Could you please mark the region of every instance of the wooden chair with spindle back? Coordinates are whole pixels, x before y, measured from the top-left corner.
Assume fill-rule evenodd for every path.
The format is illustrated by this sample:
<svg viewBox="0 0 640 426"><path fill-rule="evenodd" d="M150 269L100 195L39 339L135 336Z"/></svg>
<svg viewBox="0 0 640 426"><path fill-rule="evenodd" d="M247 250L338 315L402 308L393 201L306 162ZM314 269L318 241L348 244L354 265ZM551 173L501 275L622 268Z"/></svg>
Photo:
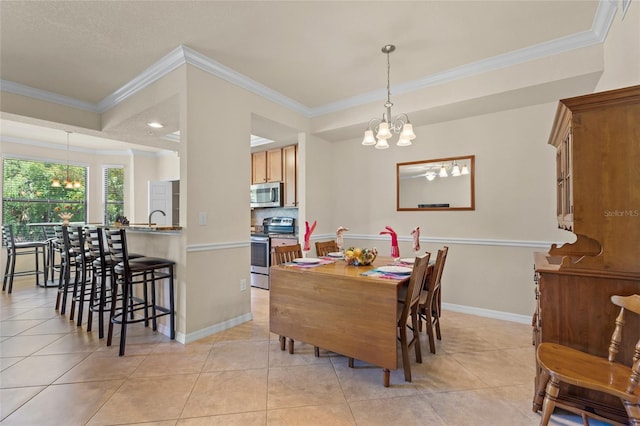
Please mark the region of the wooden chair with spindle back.
<svg viewBox="0 0 640 426"><path fill-rule="evenodd" d="M640 424L640 390L638 386L640 379L640 339L636 344L631 367L614 361L620 348L622 339L622 330L625 323L624 315L627 310L640 315L640 295L637 294L625 297L616 295L611 296L611 302L620 307L608 352L608 359L555 343L543 342L537 347L537 361L543 372L541 383L538 388L536 398L538 402L542 396L542 389L546 387L542 408L541 425L547 425L554 408L557 406L582 415L584 424L588 424L587 418L594 413L583 411L576 407L557 403L556 399L559 393L561 383L567 384L608 394L620 399L626 411L628 418L628 424L635 425ZM635 339L639 336L629 336Z"/></svg>
<svg viewBox="0 0 640 426"><path fill-rule="evenodd" d="M315 241L316 253L318 257L326 256L330 253L339 251L336 241L330 240L332 241L316 242Z"/></svg>
<svg viewBox="0 0 640 426"><path fill-rule="evenodd" d="M428 276L425 290L421 294L418 308L419 318L419 330L422 331L422 319L426 324L426 331L429 339L430 351L434 355L436 352L435 340L434 335L438 340L442 340L439 320L441 315L440 302L441 280L448 252L448 247L444 245L444 248L438 251L437 257L432 272Z"/></svg>

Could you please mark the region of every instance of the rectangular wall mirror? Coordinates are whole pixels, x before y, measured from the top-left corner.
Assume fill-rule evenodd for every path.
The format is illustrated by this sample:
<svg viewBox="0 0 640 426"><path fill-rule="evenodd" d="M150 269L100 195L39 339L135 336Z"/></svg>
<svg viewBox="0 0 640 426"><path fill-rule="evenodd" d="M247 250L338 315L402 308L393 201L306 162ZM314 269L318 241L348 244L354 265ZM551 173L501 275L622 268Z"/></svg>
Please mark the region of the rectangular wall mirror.
<svg viewBox="0 0 640 426"><path fill-rule="evenodd" d="M467 156L435 159L401 163L397 163L397 211L448 210L475 210L475 191L474 187L475 165L475 155Z"/></svg>

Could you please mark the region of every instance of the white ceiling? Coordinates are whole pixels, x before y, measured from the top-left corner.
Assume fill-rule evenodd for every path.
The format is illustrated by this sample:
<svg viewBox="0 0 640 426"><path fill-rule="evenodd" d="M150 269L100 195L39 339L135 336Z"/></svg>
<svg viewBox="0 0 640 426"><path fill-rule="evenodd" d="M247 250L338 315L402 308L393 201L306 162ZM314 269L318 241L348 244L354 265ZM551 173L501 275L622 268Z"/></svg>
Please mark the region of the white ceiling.
<svg viewBox="0 0 640 426"><path fill-rule="evenodd" d="M386 59L380 50L383 45L393 42L398 48L391 56L391 86L400 85L490 58L592 30L599 1L574 0L564 1L521 0L501 1L104 1L4 1L0 2L0 76L4 85L16 84L70 98L90 107L95 107L177 47L183 45L255 81L305 107L316 111L341 101L384 89L386 84ZM10 126L2 120L2 133L25 138L19 131L27 129L33 138L47 138L28 126ZM114 130L109 137L135 142L131 128L124 125L119 133ZM173 123L166 131L173 132L177 124ZM99 146L106 141L93 141Z"/></svg>

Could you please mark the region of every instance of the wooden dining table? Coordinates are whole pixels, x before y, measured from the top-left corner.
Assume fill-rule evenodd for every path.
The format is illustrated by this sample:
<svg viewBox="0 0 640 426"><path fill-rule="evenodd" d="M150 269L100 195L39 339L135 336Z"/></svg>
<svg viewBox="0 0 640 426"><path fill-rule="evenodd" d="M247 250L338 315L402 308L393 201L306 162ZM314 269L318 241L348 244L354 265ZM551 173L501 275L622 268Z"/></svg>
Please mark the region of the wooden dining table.
<svg viewBox="0 0 640 426"><path fill-rule="evenodd" d="M398 298L400 289L408 284L409 277L385 278L361 275L378 267L392 264L392 258L378 257L371 266L348 266L344 260L313 266L301 266L290 263L272 266L270 270L270 331L277 334L378 366L383 368L384 385L389 387L390 371L397 369L397 320Z"/></svg>

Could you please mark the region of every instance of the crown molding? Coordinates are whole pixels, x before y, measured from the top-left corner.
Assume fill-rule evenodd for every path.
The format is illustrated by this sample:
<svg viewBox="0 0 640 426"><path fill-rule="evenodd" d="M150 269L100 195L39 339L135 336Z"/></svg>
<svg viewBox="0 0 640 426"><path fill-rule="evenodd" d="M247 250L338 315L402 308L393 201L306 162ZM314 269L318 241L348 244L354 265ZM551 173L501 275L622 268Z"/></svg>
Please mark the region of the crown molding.
<svg viewBox="0 0 640 426"><path fill-rule="evenodd" d="M393 90L394 94L399 95L441 84L508 67L600 43L604 41L613 21L617 7L615 0L600 0L591 30L578 33L481 60L394 86ZM315 108L312 112L313 117L340 111L382 99L386 96L386 89L380 89L328 104Z"/></svg>
<svg viewBox="0 0 640 426"><path fill-rule="evenodd" d="M66 96L43 90L6 80L0 80L0 90L3 91L40 100L91 112L95 113L99 113L97 105Z"/></svg>
<svg viewBox="0 0 640 426"><path fill-rule="evenodd" d="M185 54L185 62L237 86L247 90L280 105L297 112L305 116L310 117L313 110L298 102L236 71L190 48L183 46Z"/></svg>
<svg viewBox="0 0 640 426"><path fill-rule="evenodd" d="M142 72L133 79L111 94L101 100L97 105L97 109L102 113L112 108L144 88L158 80L185 63L185 59L184 46L181 45L176 48Z"/></svg>
<svg viewBox="0 0 640 426"><path fill-rule="evenodd" d="M75 146L70 146L67 148L63 148L70 152L74 152L94 155L111 156L127 156L138 155L156 157L164 154L167 151L161 151L157 152L127 149L119 150L97 150ZM60 144L52 143L17 137L4 135L0 135L0 140L4 143L10 143L31 146L39 148L50 149L58 151L62 149Z"/></svg>
<svg viewBox="0 0 640 426"><path fill-rule="evenodd" d="M0 90L92 112L103 113L184 64L189 64L237 86L245 89L277 104L285 107L306 117L311 118L377 101L384 97L386 91L381 89L373 91L314 108L308 107L186 46L181 45L156 62L133 79L96 104L83 101L5 80L0 80ZM591 29L586 31L464 65L395 86L394 91L397 95L507 67L600 43L605 40L618 7L615 0L600 0Z"/></svg>

